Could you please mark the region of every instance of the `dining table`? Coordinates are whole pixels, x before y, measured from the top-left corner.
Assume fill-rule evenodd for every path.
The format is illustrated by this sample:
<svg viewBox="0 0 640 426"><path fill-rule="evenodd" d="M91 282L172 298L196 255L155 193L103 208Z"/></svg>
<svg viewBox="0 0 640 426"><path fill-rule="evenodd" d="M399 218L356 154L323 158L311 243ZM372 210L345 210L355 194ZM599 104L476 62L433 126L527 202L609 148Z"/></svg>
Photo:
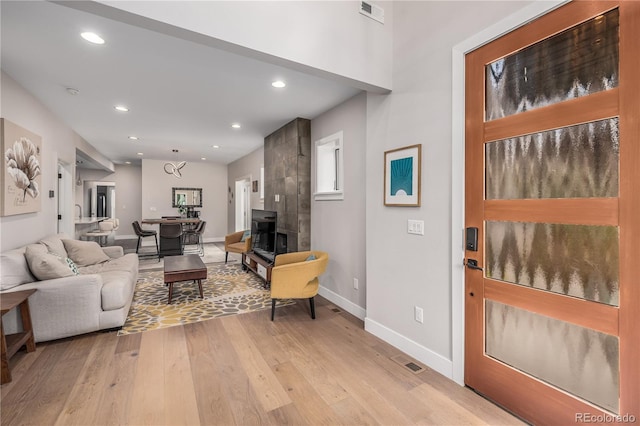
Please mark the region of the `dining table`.
<svg viewBox="0 0 640 426"><path fill-rule="evenodd" d="M159 257L183 254L184 243L182 235L178 236L167 236L163 231L163 227L170 225L180 224L183 228L196 226L202 220L198 218L149 218L145 219L142 219L141 223L148 225L160 225L159 236Z"/></svg>
<svg viewBox="0 0 640 426"><path fill-rule="evenodd" d="M142 224L172 224L176 223L187 224L197 224L202 220L198 218L148 218L141 221Z"/></svg>

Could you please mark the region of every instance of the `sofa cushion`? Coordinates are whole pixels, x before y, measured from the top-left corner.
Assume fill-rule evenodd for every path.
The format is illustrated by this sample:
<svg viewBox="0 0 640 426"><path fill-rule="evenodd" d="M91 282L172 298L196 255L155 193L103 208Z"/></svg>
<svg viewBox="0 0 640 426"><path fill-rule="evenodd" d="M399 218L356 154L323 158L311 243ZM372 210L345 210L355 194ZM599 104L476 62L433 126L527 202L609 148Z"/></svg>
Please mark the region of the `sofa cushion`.
<svg viewBox="0 0 640 426"><path fill-rule="evenodd" d="M4 291L19 285L36 281L36 279L31 272L25 257L25 247L5 252L0 255L0 291Z"/></svg>
<svg viewBox="0 0 640 426"><path fill-rule="evenodd" d="M43 244L47 248L48 252L56 255L64 259L64 258L68 257L67 251L65 248L61 238L59 235L50 235L40 240L39 243Z"/></svg>
<svg viewBox="0 0 640 426"><path fill-rule="evenodd" d="M62 240L69 257L75 262L77 266L83 266L92 265L107 261L111 259L102 249L97 242L89 241L83 241L67 239Z"/></svg>
<svg viewBox="0 0 640 426"><path fill-rule="evenodd" d="M83 266L78 268L81 275L91 274L98 274L109 271L130 271L134 274L138 268L138 257L134 252L114 259L113 258L106 262L93 265Z"/></svg>
<svg viewBox="0 0 640 426"><path fill-rule="evenodd" d="M30 269L33 275L39 280L46 280L66 277L75 275L67 263L65 259L47 251L46 247L42 245L42 249L38 248L37 245L31 245L26 247L24 256L25 256Z"/></svg>

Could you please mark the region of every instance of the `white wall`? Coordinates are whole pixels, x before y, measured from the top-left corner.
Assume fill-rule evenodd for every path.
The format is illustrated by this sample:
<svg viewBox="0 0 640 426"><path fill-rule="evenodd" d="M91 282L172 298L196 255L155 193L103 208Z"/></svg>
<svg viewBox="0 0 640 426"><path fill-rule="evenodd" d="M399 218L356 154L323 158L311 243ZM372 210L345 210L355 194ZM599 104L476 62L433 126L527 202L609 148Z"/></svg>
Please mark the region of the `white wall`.
<svg viewBox="0 0 640 426"><path fill-rule="evenodd" d="M364 320L367 286L365 256L366 252L365 215L366 167L365 163L366 139L366 101L367 95L364 91L311 121L312 161L312 193L315 187L315 141L343 130L344 182L344 200L318 201L311 199L311 249L329 252L330 260L327 270L321 277L321 287L320 294ZM353 289L353 278L359 281L358 290Z"/></svg>
<svg viewBox="0 0 640 426"><path fill-rule="evenodd" d="M148 218L159 218L166 215L179 215L178 209L171 206L172 187L191 187L202 188L203 207L195 209L201 211L201 219L207 222L204 239L210 241L223 241L227 231L227 166L218 164L190 162L181 170L182 178L177 178L164 172L165 161L142 159L141 211L139 216L143 219Z"/></svg>
<svg viewBox="0 0 640 426"><path fill-rule="evenodd" d="M141 220L140 212L142 211L142 167L137 165L115 165L115 172L112 179L116 185L116 216L120 221L120 227L116 232L116 238L137 238L132 226L132 222Z"/></svg>
<svg viewBox="0 0 640 426"><path fill-rule="evenodd" d="M447 376L452 377L451 248L453 243L451 235L451 199L452 47L504 17L525 6L530 2L396 2L394 8L393 94L387 95L369 94L367 101L367 183L366 188L367 224L367 310L366 329L399 347ZM422 206L417 208L399 207L385 207L382 202L384 150L422 143ZM407 234L407 219L425 220L425 236ZM414 321L414 305L424 309L424 324Z"/></svg>
<svg viewBox="0 0 640 426"><path fill-rule="evenodd" d="M41 202L41 212L4 217L0 218L0 252L36 241L49 234L57 233L57 164L59 159L68 164L75 165L75 144L87 143L78 135L55 116L39 101L2 71L0 78L0 116L9 120L37 134L42 137L42 161L41 165L42 177L40 192ZM70 199L66 211L73 211L73 200ZM55 190L56 197L50 199L48 195L49 190ZM69 215L69 223L72 229L73 216Z"/></svg>
<svg viewBox="0 0 640 426"><path fill-rule="evenodd" d="M235 205L236 201L235 188L235 182L237 179L249 176L251 181L258 180L260 185L260 170L264 165L264 146L257 149L245 156L227 165L228 169L228 186L234 195L232 199L229 192L226 199L228 204L227 217L227 233L231 233L235 231ZM250 201L251 205L251 209L264 209L264 200L260 198L260 191L253 193L252 191Z"/></svg>
<svg viewBox="0 0 640 426"><path fill-rule="evenodd" d="M159 1L147 2L118 0L98 2L115 9L110 11L96 5L72 4L72 7L89 8L101 14L176 35L188 37L174 28L161 28L156 24L124 15L117 10L129 12L220 40L216 46L252 57L325 76L333 75L354 81L366 83L359 88L374 90L391 88L391 34L393 23L393 2L373 1L385 9L385 25L381 24L364 16L359 13L360 1L194 1L190 2L170 1Z"/></svg>

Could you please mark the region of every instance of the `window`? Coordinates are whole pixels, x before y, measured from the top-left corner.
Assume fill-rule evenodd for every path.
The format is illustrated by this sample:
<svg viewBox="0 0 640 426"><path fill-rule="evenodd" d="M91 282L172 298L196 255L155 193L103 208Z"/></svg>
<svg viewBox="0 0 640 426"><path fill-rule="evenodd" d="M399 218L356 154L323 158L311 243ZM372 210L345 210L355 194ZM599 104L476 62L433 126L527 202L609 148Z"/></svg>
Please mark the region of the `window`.
<svg viewBox="0 0 640 426"><path fill-rule="evenodd" d="M343 188L343 131L337 133L319 140L315 142L316 183L316 190L313 197L317 200L340 200L344 199Z"/></svg>

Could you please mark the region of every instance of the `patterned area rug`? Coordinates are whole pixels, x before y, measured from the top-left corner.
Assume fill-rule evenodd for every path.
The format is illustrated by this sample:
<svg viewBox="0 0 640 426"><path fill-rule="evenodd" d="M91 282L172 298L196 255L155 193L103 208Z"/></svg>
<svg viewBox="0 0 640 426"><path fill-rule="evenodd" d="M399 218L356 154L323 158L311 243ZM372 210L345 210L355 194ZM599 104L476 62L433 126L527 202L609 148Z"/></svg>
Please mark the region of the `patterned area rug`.
<svg viewBox="0 0 640 426"><path fill-rule="evenodd" d="M270 292L263 288L263 281L253 273L243 271L238 263L223 264L207 264L208 278L202 282L204 299L200 299L198 285L192 281L179 282L174 284L172 304L168 305L168 287L164 285L163 270L141 271L128 317L118 335L124 335L162 328L202 321L218 317L270 309L271 305ZM293 304L292 300L277 302L277 307Z"/></svg>

